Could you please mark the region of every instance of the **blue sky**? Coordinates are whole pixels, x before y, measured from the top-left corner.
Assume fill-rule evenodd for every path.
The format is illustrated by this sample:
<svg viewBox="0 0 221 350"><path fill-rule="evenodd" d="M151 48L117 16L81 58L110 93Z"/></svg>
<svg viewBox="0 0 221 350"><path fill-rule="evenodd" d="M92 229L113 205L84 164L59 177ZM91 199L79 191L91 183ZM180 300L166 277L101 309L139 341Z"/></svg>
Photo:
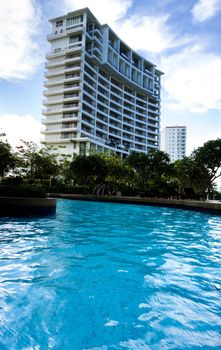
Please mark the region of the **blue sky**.
<svg viewBox="0 0 221 350"><path fill-rule="evenodd" d="M220 43L221 27L221 0L95 0L91 1L83 0L0 0L0 52L0 127L7 133L9 141L14 145L19 143L20 138L37 141L40 137L40 124L42 108L45 54L49 47L45 37L51 31L48 19L82 7L88 6L101 23L108 23L127 44L158 65L159 69L165 72L162 81L162 97L161 126L182 125L187 125L187 154L209 139L214 139L221 136L221 47Z"/></svg>

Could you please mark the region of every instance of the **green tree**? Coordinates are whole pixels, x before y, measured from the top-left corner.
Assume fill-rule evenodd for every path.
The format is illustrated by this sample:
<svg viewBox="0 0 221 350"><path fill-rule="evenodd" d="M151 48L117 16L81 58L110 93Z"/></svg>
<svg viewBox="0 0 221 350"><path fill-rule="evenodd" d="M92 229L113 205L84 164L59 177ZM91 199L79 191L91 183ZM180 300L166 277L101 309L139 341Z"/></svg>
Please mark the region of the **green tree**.
<svg viewBox="0 0 221 350"><path fill-rule="evenodd" d="M219 138L215 140L212 140L208 141L202 146L197 149L192 153L191 157L198 165L201 168L203 173L207 172L208 176L207 177L207 182L208 180L207 186L208 192L210 192L214 183L215 180L221 176L221 139Z"/></svg>
<svg viewBox="0 0 221 350"><path fill-rule="evenodd" d="M50 177L55 176L59 173L59 165L56 154L52 153L46 147L39 148L39 146L32 142L22 141L21 146L17 147L17 153L18 157L17 166L17 172L22 176L32 181L39 180L43 183L43 180L50 179Z"/></svg>
<svg viewBox="0 0 221 350"><path fill-rule="evenodd" d="M106 163L102 156L98 154L93 154L88 156L82 155L76 156L70 164L70 170L74 177L77 183L85 185L91 185L95 184L104 183L107 173L107 168Z"/></svg>
<svg viewBox="0 0 221 350"><path fill-rule="evenodd" d="M185 157L184 159L175 161L173 164L173 179L174 183L176 183L179 188L179 192L182 193L185 189L190 188L188 189L192 188L195 193L198 194L204 194L208 185L208 183L209 179L207 170L203 167L197 162L193 159L189 157Z"/></svg>
<svg viewBox="0 0 221 350"><path fill-rule="evenodd" d="M15 164L15 155L14 157L10 144L5 139L5 135L6 134L2 133L0 135L0 175L2 179L3 179L6 174L11 170L14 168Z"/></svg>
<svg viewBox="0 0 221 350"><path fill-rule="evenodd" d="M162 151L151 149L147 154L149 162L149 169L150 177L153 178L158 179L162 179L162 177L167 177L170 175L171 171L170 159L168 154Z"/></svg>
<svg viewBox="0 0 221 350"><path fill-rule="evenodd" d="M143 192L146 190L146 184L149 178L149 161L147 155L143 153L139 152L132 152L126 159L127 164L128 164L134 169L135 177L135 181L140 191Z"/></svg>
<svg viewBox="0 0 221 350"><path fill-rule="evenodd" d="M132 169L123 159L116 155L113 155L109 156L103 156L106 163L107 169L107 176L106 181L114 185L125 183L128 183L128 181L131 181L131 177L133 176L133 171Z"/></svg>
<svg viewBox="0 0 221 350"><path fill-rule="evenodd" d="M138 184L138 188L139 188L141 192L145 192L151 187L156 188L161 181L161 184L163 180L166 181L169 176L171 170L171 166L169 162L169 156L165 152L157 150L150 150L147 154L135 152L131 153L127 158L127 163L132 166L136 174L136 179Z"/></svg>

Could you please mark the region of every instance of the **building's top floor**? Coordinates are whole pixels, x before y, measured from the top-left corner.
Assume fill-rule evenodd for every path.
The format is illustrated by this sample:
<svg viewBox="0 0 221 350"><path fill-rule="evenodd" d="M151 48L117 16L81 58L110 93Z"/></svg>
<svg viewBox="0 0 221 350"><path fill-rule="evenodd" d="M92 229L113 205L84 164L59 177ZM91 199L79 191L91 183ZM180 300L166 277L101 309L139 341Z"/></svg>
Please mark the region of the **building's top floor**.
<svg viewBox="0 0 221 350"><path fill-rule="evenodd" d="M165 129L180 129L180 128L184 129L185 128L186 130L186 126L166 126Z"/></svg>
<svg viewBox="0 0 221 350"><path fill-rule="evenodd" d="M101 25L99 22L93 14L88 7L84 8L81 8L81 9L70 12L69 12L65 15L64 15L50 19L49 18L49 22L53 24L60 21L63 21L62 25L65 24L64 22L66 21L66 25L70 25L69 24L70 21L67 21L74 17L83 16L84 13L93 21L97 23L100 27L101 29ZM82 19L83 21L83 18Z"/></svg>
<svg viewBox="0 0 221 350"><path fill-rule="evenodd" d="M120 56L125 62L125 65L129 64L139 71L141 71L147 74L153 74L160 78L163 73L155 67L157 66L151 62L140 55L135 51L128 46L124 41L120 39L116 33L106 24L101 25L100 23L88 8L83 8L66 14L49 20L52 25L53 34L49 35L49 40L53 39L57 34L63 34L72 30L76 26L81 26L82 28L86 28L87 33L91 33L91 32L96 30L102 34L102 44L104 48L104 53L103 58L107 52L107 48L110 48L113 52L112 60L114 61L115 54Z"/></svg>

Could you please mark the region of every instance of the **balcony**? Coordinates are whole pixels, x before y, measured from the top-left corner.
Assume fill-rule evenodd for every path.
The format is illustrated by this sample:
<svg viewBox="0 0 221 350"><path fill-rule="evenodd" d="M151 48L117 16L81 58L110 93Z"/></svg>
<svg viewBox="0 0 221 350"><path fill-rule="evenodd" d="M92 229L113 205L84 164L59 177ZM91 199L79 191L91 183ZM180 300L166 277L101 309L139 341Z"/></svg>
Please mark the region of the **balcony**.
<svg viewBox="0 0 221 350"><path fill-rule="evenodd" d="M97 129L102 132L103 131L107 132L107 127L102 125L103 124L101 124L97 122L96 125L96 129Z"/></svg>
<svg viewBox="0 0 221 350"><path fill-rule="evenodd" d="M68 110L78 108L78 104L69 104L65 105L64 103L63 108L63 110Z"/></svg>
<svg viewBox="0 0 221 350"><path fill-rule="evenodd" d="M51 61L49 59L49 61L45 63L45 67L48 68L53 68L53 67L65 65L66 63L70 63L78 61L82 60L81 59L81 55L79 54L71 58L67 57L66 58L58 59L55 60L55 59Z"/></svg>
<svg viewBox="0 0 221 350"><path fill-rule="evenodd" d="M134 122L128 119L125 119L124 117L123 124L127 125L131 127L134 127Z"/></svg>
<svg viewBox="0 0 221 350"><path fill-rule="evenodd" d="M117 123L115 123L110 120L109 125L110 128L117 129L117 131L121 131L122 129L121 124Z"/></svg>
<svg viewBox="0 0 221 350"><path fill-rule="evenodd" d="M63 96L59 96L55 98L50 98L43 100L43 105L47 106L48 105L58 104L63 102L63 101L67 102L65 101L74 101L72 100L77 101L79 99L79 95L77 93L77 96L73 95L74 96L70 95L66 96L65 95Z"/></svg>
<svg viewBox="0 0 221 350"><path fill-rule="evenodd" d="M54 68L52 67L60 66L65 64L65 60L63 59L59 59L61 60L55 60L46 62L45 65L46 68Z"/></svg>
<svg viewBox="0 0 221 350"><path fill-rule="evenodd" d="M51 80L45 80L44 82L44 86L47 87L53 86L56 85L61 85L64 81L65 77L63 75L62 77L50 79Z"/></svg>
<svg viewBox="0 0 221 350"><path fill-rule="evenodd" d="M76 66L61 68L63 69L58 69L51 71L50 70L45 73L45 76L46 78L54 76L62 75L66 73L68 70L68 72L71 71L76 72L74 71L79 71L81 69L79 65L76 65Z"/></svg>
<svg viewBox="0 0 221 350"><path fill-rule="evenodd" d="M123 128L123 133L127 132L126 133L126 134L130 134L132 137L134 134L134 133L133 129L128 127L124 125Z"/></svg>
<svg viewBox="0 0 221 350"><path fill-rule="evenodd" d="M91 41L96 41L98 45L102 45L102 35L97 28L96 30L88 32L87 33L87 34Z"/></svg>
<svg viewBox="0 0 221 350"><path fill-rule="evenodd" d="M76 104L70 104L67 106L61 106L63 105L57 106L53 106L53 108L51 108L43 109L42 112L43 115L63 113L61 112L65 111L74 110L78 109L78 105Z"/></svg>
<svg viewBox="0 0 221 350"><path fill-rule="evenodd" d="M50 96L60 94L62 94L67 91L67 92L72 91L70 92L74 91L78 91L79 89L79 85L77 84L78 85L72 84L71 83L68 87L64 86L63 88L63 86L59 88L52 89L46 90L43 91L43 95L46 96Z"/></svg>
<svg viewBox="0 0 221 350"><path fill-rule="evenodd" d="M59 127L61 128L51 129L42 130L41 133L47 135L47 134L51 134L63 132L67 131L69 132L76 131L79 129L76 127Z"/></svg>
<svg viewBox="0 0 221 350"><path fill-rule="evenodd" d="M67 82L72 81L79 80L80 76L80 72L79 74L75 73L76 74L67 74L64 78L65 83L67 80Z"/></svg>
<svg viewBox="0 0 221 350"><path fill-rule="evenodd" d="M46 54L46 58L49 59L53 57L60 56L61 56L68 52L77 51L81 50L82 46L82 42L77 42L79 43L72 44L64 48L58 48L53 50L55 51L51 51Z"/></svg>
<svg viewBox="0 0 221 350"><path fill-rule="evenodd" d="M123 137L123 139L133 141L134 139L132 138L134 137L129 134L123 133L122 139Z"/></svg>
<svg viewBox="0 0 221 350"><path fill-rule="evenodd" d="M47 36L47 40L50 41L55 40L55 39L63 37L67 35L67 33L61 29L60 31L56 31L53 33L48 34Z"/></svg>
<svg viewBox="0 0 221 350"><path fill-rule="evenodd" d="M43 75L46 77L46 78L54 76L56 76L64 74L64 69L56 69L58 70L48 71Z"/></svg>
<svg viewBox="0 0 221 350"><path fill-rule="evenodd" d="M45 99L43 101L43 105L46 106L56 104L62 103L63 99L63 96L58 96L60 97Z"/></svg>
<svg viewBox="0 0 221 350"><path fill-rule="evenodd" d="M52 116L47 116L46 118L42 118L42 124L46 125L58 123L61 123L65 121L66 122L77 122L79 120L78 115L68 116L70 117L60 115L58 116L50 115Z"/></svg>
<svg viewBox="0 0 221 350"><path fill-rule="evenodd" d="M57 29L54 33L49 33L51 34L47 35L47 40L50 41L54 40L58 38L66 36L73 33L78 33L82 32L83 24L77 24L77 25L69 27L66 28L66 30L62 30L62 28L59 32Z"/></svg>

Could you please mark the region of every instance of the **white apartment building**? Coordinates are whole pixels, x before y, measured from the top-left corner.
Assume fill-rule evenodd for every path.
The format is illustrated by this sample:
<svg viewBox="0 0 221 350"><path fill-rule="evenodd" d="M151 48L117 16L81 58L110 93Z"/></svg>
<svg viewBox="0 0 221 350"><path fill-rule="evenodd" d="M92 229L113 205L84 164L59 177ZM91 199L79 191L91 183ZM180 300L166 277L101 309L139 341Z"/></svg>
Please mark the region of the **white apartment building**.
<svg viewBox="0 0 221 350"><path fill-rule="evenodd" d="M163 129L161 133L161 150L169 154L171 161L173 162L176 160L183 159L186 155L186 126L168 126Z"/></svg>
<svg viewBox="0 0 221 350"><path fill-rule="evenodd" d="M101 25L88 8L85 8L51 20L52 28L52 33L47 37L52 50L45 56L47 60L44 86L46 87L42 123L44 127L44 144L61 147L62 153L73 154L87 154L94 151L105 152L109 154L116 153L125 157L131 150L146 152L150 149L159 149L160 103L160 80L163 73L157 69L155 65L138 54L124 43L112 30L107 24Z"/></svg>

